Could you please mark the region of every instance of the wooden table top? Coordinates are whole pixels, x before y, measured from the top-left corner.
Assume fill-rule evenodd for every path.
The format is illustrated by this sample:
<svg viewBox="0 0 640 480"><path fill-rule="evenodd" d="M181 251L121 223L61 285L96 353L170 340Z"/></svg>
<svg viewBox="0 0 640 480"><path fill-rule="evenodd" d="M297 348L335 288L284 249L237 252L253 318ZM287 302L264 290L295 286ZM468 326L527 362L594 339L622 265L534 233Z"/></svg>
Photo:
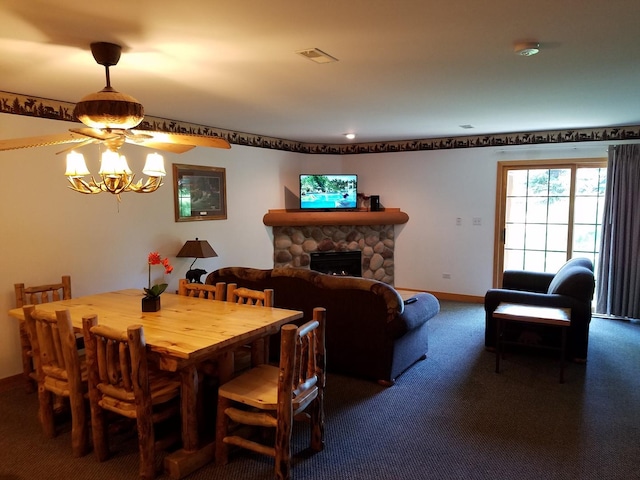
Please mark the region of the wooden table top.
<svg viewBox="0 0 640 480"><path fill-rule="evenodd" d="M53 313L60 309L69 309L74 328L81 332L82 326L82 317L91 314L97 314L99 323L124 331L129 325L138 324L143 325L145 338L149 351L159 354L164 362L163 369L174 370L180 368L180 364L196 362L209 357L221 350L251 341L262 336L277 333L282 325L303 317L302 311L244 305L228 302L199 299L165 292L161 297L161 310L157 312L141 312L142 290L132 289L92 295L38 305L37 309ZM9 311L9 315L20 320L25 320L21 307Z"/></svg>
<svg viewBox="0 0 640 480"><path fill-rule="evenodd" d="M571 308L561 308L538 306L531 305L501 302L493 313L494 317L500 318L512 321L516 321L546 324L560 326L566 326L570 323L571 313Z"/></svg>

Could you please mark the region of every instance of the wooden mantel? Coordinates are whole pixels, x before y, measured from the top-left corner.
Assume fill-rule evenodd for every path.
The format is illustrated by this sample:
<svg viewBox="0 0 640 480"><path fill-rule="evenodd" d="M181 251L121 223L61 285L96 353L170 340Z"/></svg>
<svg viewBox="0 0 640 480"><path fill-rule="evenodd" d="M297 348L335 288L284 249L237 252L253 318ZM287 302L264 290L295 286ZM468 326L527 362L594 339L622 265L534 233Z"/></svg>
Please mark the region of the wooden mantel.
<svg viewBox="0 0 640 480"><path fill-rule="evenodd" d="M329 212L292 210L280 209L270 210L263 216L263 223L268 226L296 226L319 225L390 225L403 224L408 222L409 216L398 208L386 208L382 211L372 212L367 210L345 211L333 211Z"/></svg>

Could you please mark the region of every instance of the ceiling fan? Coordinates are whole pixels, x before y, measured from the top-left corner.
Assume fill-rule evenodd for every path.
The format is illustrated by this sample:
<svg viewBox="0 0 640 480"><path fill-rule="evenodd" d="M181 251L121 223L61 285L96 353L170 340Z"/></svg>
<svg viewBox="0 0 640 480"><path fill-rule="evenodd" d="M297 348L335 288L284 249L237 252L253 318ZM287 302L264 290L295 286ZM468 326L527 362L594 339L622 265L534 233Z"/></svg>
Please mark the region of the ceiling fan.
<svg viewBox="0 0 640 480"><path fill-rule="evenodd" d="M133 130L144 119L144 108L136 99L126 94L118 92L111 87L109 67L117 64L121 54L121 45L104 42L95 42L90 45L93 56L97 63L105 67L106 77L106 85L101 91L87 95L78 102L74 109L74 116L86 126L86 128L73 128L64 133L13 139L0 140L0 151L73 143L74 145L65 151L96 143L103 143L109 150L117 151L125 142L173 153L183 153L197 146L230 149L230 144L224 138L190 134L179 134L159 131Z"/></svg>

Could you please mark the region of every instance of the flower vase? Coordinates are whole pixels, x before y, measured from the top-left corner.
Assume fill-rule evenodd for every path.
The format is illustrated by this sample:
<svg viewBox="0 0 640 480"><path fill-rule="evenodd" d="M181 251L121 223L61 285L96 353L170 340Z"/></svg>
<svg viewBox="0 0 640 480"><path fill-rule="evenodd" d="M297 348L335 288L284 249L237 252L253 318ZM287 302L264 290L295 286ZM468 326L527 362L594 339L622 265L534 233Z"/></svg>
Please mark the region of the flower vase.
<svg viewBox="0 0 640 480"><path fill-rule="evenodd" d="M142 297L142 312L155 312L159 311L161 307L160 296L154 297Z"/></svg>

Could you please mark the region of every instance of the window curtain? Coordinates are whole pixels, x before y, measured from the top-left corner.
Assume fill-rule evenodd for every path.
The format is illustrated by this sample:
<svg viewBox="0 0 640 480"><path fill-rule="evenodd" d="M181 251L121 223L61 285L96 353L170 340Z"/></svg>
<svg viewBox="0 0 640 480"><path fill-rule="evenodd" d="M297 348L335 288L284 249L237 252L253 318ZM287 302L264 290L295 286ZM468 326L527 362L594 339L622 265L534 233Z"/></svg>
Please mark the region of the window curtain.
<svg viewBox="0 0 640 480"><path fill-rule="evenodd" d="M597 281L597 298L596 313L640 319L640 144L611 146L608 155L607 177Z"/></svg>

